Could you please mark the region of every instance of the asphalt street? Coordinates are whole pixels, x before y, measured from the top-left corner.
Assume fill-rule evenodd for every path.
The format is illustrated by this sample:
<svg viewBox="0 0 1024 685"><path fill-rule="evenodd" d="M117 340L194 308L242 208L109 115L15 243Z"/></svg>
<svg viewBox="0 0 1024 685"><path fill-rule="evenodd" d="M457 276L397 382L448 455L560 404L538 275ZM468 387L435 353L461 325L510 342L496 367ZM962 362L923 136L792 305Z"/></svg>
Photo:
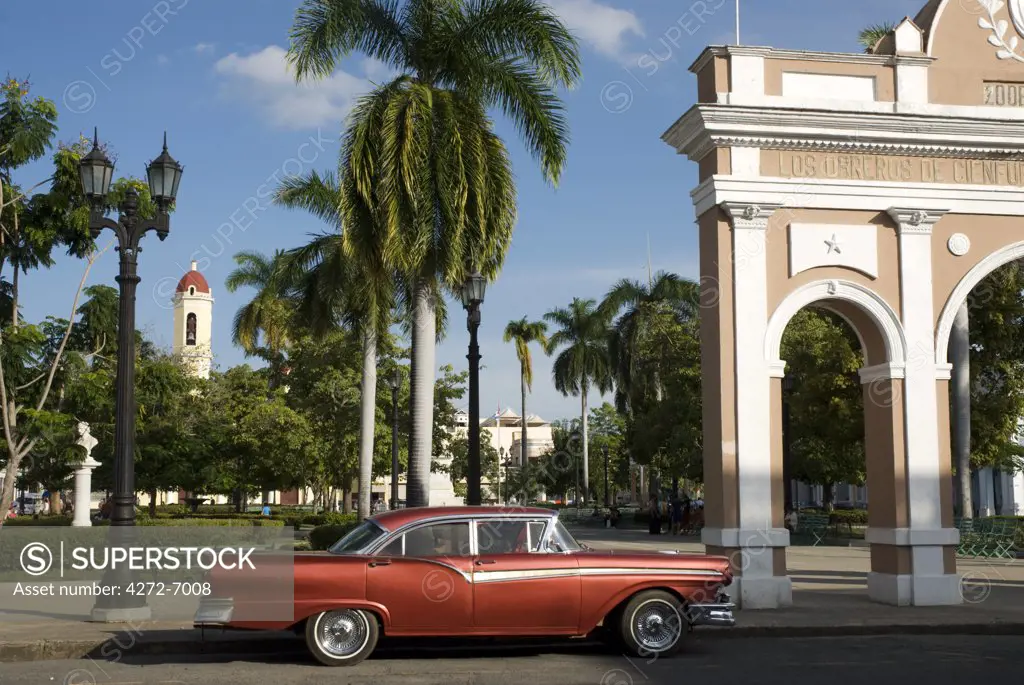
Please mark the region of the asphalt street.
<svg viewBox="0 0 1024 685"><path fill-rule="evenodd" d="M616 655L601 645L578 643L542 646L509 644L479 645L463 648L427 643L383 644L374 657L354 667L332 668L318 666L301 651L261 656L204 656L124 657L121 662L51 661L0 664L1 685L55 684L68 685L246 684L261 683L313 685L319 683L485 685L512 683L519 685L653 685L704 682L768 685L826 681L831 685L879 685L927 682L931 685L960 685L965 682L1013 682L1020 676L1020 637L922 636L882 636L834 638L693 638L684 653L670 659L648 661Z"/></svg>

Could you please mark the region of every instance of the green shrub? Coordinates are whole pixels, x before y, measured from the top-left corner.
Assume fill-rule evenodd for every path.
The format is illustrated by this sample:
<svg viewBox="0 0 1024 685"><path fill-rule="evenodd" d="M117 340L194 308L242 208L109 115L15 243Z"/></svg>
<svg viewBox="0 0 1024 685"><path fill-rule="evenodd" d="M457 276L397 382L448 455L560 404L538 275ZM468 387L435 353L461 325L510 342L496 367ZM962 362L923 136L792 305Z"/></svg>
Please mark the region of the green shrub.
<svg viewBox="0 0 1024 685"><path fill-rule="evenodd" d="M852 509L848 510L834 510L830 515L830 522L853 525L867 525L868 521L868 513L866 509Z"/></svg>
<svg viewBox="0 0 1024 685"><path fill-rule="evenodd" d="M309 536L310 546L313 550L325 550L340 539L356 526L354 520L350 522L342 524L331 524L319 526L315 528L311 531Z"/></svg>
<svg viewBox="0 0 1024 685"><path fill-rule="evenodd" d="M41 516L37 518L30 515L9 518L4 521L4 526L70 526L72 522L71 518L63 516Z"/></svg>
<svg viewBox="0 0 1024 685"><path fill-rule="evenodd" d="M174 518L138 519L137 526L163 526L174 527L178 526L199 527L211 527L215 526L228 527L283 527L285 522L271 519L247 518L200 518Z"/></svg>

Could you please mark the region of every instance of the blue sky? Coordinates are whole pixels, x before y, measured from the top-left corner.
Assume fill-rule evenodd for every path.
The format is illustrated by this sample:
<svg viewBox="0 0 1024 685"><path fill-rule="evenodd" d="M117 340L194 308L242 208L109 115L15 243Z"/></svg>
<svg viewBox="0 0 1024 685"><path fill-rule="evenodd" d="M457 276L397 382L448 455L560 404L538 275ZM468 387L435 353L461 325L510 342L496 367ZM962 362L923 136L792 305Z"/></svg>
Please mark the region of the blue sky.
<svg viewBox="0 0 1024 685"><path fill-rule="evenodd" d="M146 162L159 154L161 134L167 129L171 152L186 168L169 238L163 243L147 235L140 258L137 326L159 344L169 348L172 328L170 297L177 281L194 258L214 289L214 361L222 370L246 360L230 340L231 317L252 293L228 294L222 285L237 251L293 247L323 227L309 216L268 207L267 192L286 174L336 167L340 124L353 99L387 74L379 65L354 54L331 79L314 86L294 86L282 60L297 0L105 0L84 5L70 0L0 3L0 71L32 81L32 91L58 103L61 141L73 139L96 126L118 155L117 174L142 176ZM504 121L498 124L512 151L519 191L519 222L503 274L488 289L481 326L483 415L519 401L518 365L513 348L500 340L506 322L524 316L535 318L577 296L599 298L619 278L646 278L648 234L653 268L697 277L697 246L690 192L696 181L696 167L660 141L660 135L695 102L695 78L686 70L706 45L734 43L734 0L643 0L552 0L552 4L581 40L584 82L565 97L573 140L561 186L552 190ZM925 0L743 0L741 43L826 51L858 51L855 38L861 26L914 14ZM68 313L84 263L62 257L52 270L32 272L22 280L24 315L30 320ZM551 387L549 359L535 351L535 382L529 410L550 419L579 415L579 399L562 397ZM438 349L438 362L464 369L467 338L461 307L453 307L447 337ZM88 282L115 284L116 254L111 250L96 263ZM22 170L18 182L29 186L47 176L45 163Z"/></svg>

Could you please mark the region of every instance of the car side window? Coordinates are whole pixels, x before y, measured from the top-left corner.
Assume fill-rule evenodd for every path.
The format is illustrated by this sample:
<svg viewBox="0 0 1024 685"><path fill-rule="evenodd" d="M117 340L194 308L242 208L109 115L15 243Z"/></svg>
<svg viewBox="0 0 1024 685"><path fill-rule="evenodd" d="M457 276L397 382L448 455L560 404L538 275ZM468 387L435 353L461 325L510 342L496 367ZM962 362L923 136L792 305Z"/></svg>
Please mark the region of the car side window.
<svg viewBox="0 0 1024 685"><path fill-rule="evenodd" d="M480 555L497 554L522 553L533 551L529 533L534 522L529 522L522 520L497 519L477 522L477 541Z"/></svg>
<svg viewBox="0 0 1024 685"><path fill-rule="evenodd" d="M459 522L455 523L439 523L415 528L404 535L405 541L404 555L429 557L434 556L471 556L470 541L470 531L468 522ZM391 547L394 543L387 545Z"/></svg>

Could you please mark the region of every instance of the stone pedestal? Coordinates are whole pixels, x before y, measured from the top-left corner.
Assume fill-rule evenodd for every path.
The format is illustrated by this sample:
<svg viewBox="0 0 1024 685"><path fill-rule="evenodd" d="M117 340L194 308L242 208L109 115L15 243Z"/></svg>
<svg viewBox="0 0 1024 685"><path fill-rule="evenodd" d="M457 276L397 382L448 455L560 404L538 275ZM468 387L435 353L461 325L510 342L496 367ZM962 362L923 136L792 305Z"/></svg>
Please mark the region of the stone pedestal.
<svg viewBox="0 0 1024 685"><path fill-rule="evenodd" d="M446 506L461 506L465 504L465 500L456 496L450 477L447 473L442 473L431 472L429 482L429 506L433 507ZM444 465L450 465L450 461Z"/></svg>
<svg viewBox="0 0 1024 685"><path fill-rule="evenodd" d="M92 525L90 516L91 496L91 483L92 471L101 464L88 456L75 472L74 501L74 513L72 526L79 527L88 527Z"/></svg>

